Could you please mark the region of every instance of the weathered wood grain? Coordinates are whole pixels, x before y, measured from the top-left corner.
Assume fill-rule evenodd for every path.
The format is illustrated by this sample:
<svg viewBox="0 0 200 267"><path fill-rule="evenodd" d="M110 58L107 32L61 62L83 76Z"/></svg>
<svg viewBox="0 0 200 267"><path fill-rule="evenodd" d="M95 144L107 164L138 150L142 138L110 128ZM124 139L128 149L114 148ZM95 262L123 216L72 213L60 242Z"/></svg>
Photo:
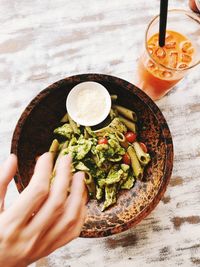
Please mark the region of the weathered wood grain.
<svg viewBox="0 0 200 267"><path fill-rule="evenodd" d="M137 78L136 69L136 61L142 48L145 28L151 17L158 13L159 7L159 1L115 0L111 1L77 0L73 1L65 0L52 1L9 0L0 0L0 90L1 94L0 107L0 160L4 160L9 152L12 133L17 120L24 109L32 98L41 90L53 82L67 76L80 73L95 72L111 74L135 83ZM200 162L200 82L199 77L200 69L198 66L165 97L157 102L168 122L173 137L175 153L174 168L170 184L164 197L156 209L143 221L136 227L118 235L99 239L78 239L37 263L36 266L75 267L107 266L112 267L130 267L151 266L155 267L176 266L200 266L200 176L199 172ZM8 193L8 205L18 196L14 184L10 185ZM170 0L170 7L183 8L188 9L187 1Z"/></svg>

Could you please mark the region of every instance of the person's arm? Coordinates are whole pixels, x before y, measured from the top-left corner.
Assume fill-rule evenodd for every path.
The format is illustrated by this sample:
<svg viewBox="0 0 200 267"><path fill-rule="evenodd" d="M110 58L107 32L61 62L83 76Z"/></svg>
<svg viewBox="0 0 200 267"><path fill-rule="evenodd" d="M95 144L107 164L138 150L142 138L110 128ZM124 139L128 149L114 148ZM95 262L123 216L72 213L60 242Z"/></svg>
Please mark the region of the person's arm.
<svg viewBox="0 0 200 267"><path fill-rule="evenodd" d="M45 256L79 236L86 214L86 209L87 193L84 182L84 174L79 172L72 176L71 171L71 160L70 156L62 156L57 167L54 182L50 188L50 181L53 165L53 158L51 153L44 153L38 160L36 164L33 176L29 184L10 208L4 210L4 200L6 193L7 187L16 172L17 164L17 159L15 155L11 155L0 169L0 266L4 266L8 267L17 266L23 267ZM67 192L70 187L70 194Z"/></svg>

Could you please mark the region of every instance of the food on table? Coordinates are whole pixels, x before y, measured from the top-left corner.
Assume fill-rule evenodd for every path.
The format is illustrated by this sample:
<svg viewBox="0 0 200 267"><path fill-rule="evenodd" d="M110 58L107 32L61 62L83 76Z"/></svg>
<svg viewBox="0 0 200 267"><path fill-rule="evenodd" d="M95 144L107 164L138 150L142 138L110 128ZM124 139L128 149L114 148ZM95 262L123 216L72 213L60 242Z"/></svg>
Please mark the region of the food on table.
<svg viewBox="0 0 200 267"><path fill-rule="evenodd" d="M109 121L107 125L96 130L88 126L81 126L74 122L67 113L61 120L60 126L55 129L54 133L58 138L53 140L50 150L55 156L55 164L52 176L52 180L55 175L58 158L62 155L71 153L73 161L73 172L80 171L78 170L85 172L85 182L91 198L95 198L99 201L104 201L102 211L103 211L115 203L116 204L118 192L123 189L129 189L133 187L136 179L142 179L145 166L150 162L150 156L145 145L145 144L139 142L136 124L137 120L136 113L124 107L115 104L111 108L109 116ZM118 97L110 96L113 101Z"/></svg>

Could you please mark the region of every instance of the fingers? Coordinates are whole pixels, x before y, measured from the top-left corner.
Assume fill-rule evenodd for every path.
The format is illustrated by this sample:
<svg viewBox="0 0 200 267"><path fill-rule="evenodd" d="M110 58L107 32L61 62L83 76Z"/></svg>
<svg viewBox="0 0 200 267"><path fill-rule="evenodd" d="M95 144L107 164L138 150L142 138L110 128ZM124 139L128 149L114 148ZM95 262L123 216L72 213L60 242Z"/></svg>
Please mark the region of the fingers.
<svg viewBox="0 0 200 267"><path fill-rule="evenodd" d="M70 195L67 200L66 204L65 209L62 215L56 223L52 228L50 228L48 233L46 233L46 239L48 239L50 243L55 243L54 241L64 237L65 238L61 240L68 240L71 238L75 238L75 236L79 234L83 223L83 218L82 218L85 213L86 212L82 210L85 210L85 206L87 199L87 195L85 186L84 181L84 173L80 172L79 172L74 175L72 182L71 192ZM67 236L66 233L69 229L73 230L70 236Z"/></svg>
<svg viewBox="0 0 200 267"><path fill-rule="evenodd" d="M53 158L51 153L44 153L38 160L35 167L34 173L31 180L29 184L26 188L21 194L18 199L5 213L7 220L12 222L13 220L19 224L23 224L27 222L31 217L33 212L39 208L48 196L50 179L52 171L53 163ZM21 216L18 215L21 210Z"/></svg>
<svg viewBox="0 0 200 267"><path fill-rule="evenodd" d="M51 235L53 239L59 237L59 236L63 234L61 233L67 231L69 228L74 226L79 220L79 216L87 201L87 193L86 188L84 182L84 173L82 172L77 172L73 177L71 189L71 192L66 202L65 209L62 215L62 216L56 224L50 231L50 235Z"/></svg>
<svg viewBox="0 0 200 267"><path fill-rule="evenodd" d="M51 230L40 239L40 244L39 248L37 245L37 249L33 251L32 255L32 261L36 261L39 258L44 257L48 255L58 248L68 243L75 238L79 236L86 217L86 207L87 206L83 205L80 212L78 217L76 223L70 227L66 229L63 226L63 230L61 234L59 232L59 235L55 235ZM65 215L63 213L63 219Z"/></svg>
<svg viewBox="0 0 200 267"><path fill-rule="evenodd" d="M37 233L39 228L41 233L49 228L59 216L63 213L65 205L67 199L68 189L71 182L72 177L71 172L71 162L72 160L70 155L66 155L68 156L62 156L59 161L58 165L56 169L56 175L53 182L48 199L46 202L30 223L30 232L34 232Z"/></svg>
<svg viewBox="0 0 200 267"><path fill-rule="evenodd" d="M87 200L87 194L84 193L83 201L77 217L75 222L70 226L66 225L66 214L65 212L59 220L59 221L55 223L53 227L47 231L44 236L40 239L40 247L36 252L33 256L32 254L34 260L38 258L38 254L41 257L47 256L55 250L64 245L68 243L72 240L79 236L83 225L85 221L87 210L85 204ZM38 248L37 244L36 242L36 245Z"/></svg>
<svg viewBox="0 0 200 267"><path fill-rule="evenodd" d="M11 154L0 169L0 213L3 209L4 207L4 200L8 185L12 179L16 172L17 168L17 157L13 154Z"/></svg>
<svg viewBox="0 0 200 267"><path fill-rule="evenodd" d="M86 187L85 188L84 177L84 173L82 172L78 172L74 175L71 188L71 192L67 201L66 210L66 217L68 221L69 225L74 223L72 222L76 221L76 219L78 216L78 214L83 203L85 205L87 200Z"/></svg>
<svg viewBox="0 0 200 267"><path fill-rule="evenodd" d="M51 153L45 153L38 159L33 176L29 184L21 194L16 202L7 210L1 214L2 229L6 230L7 240L12 243L22 237L26 244L24 248L25 254L36 259L51 252L57 248L67 243L79 235L84 222L86 209L85 205L87 201L87 192L84 181L84 173L80 172L75 174L72 179L71 170L71 156L64 156L60 158L56 171L56 175L51 188L49 190L53 166L53 158ZM10 180L6 178L8 176L0 176L2 181L8 181L2 184L7 185ZM9 177L13 174L16 168L10 168ZM33 218L32 213L36 210L39 210ZM68 189L71 184L71 191L68 196Z"/></svg>
<svg viewBox="0 0 200 267"><path fill-rule="evenodd" d="M63 227L65 225L62 225L62 226L63 230L60 232L55 232L49 236L50 235L46 235L42 241L43 244L49 244L47 248L43 247L43 249L41 246L42 257L46 256L51 253L55 250L62 246L66 245L68 243L79 236L80 235L83 224L84 224L87 212L86 206L83 204L80 211L75 223L68 228Z"/></svg>
<svg viewBox="0 0 200 267"><path fill-rule="evenodd" d="M66 155L68 156L64 156L60 157L57 168L56 169L56 173L53 184L52 185L51 192L51 196L53 200L53 202L55 198L59 198L62 203L66 200L67 196L68 189L70 185L72 178L71 167L72 159L70 155Z"/></svg>

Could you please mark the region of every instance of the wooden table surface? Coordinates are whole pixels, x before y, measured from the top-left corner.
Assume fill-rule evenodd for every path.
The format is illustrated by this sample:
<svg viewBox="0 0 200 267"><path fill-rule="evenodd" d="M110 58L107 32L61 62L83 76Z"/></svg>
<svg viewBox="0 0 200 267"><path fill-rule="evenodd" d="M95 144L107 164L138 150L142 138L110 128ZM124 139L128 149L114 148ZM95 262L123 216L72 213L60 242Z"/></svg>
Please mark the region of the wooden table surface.
<svg viewBox="0 0 200 267"><path fill-rule="evenodd" d="M48 85L62 78L76 74L92 72L111 74L135 83L136 79L136 62L143 43L145 29L151 18L159 12L159 0L130 0L86 0L59 0L55 1L45 0L0 0L0 90L1 94L0 107L0 160L3 161L9 153L12 134L17 121L21 113L33 97ZM79 238L51 255L37 262L36 266L97 267L131 267L150 266L154 267L171 266L200 266L200 111L200 68L198 67L190 73L165 97L157 102L169 125L173 138L175 155L173 172L170 183L163 199L152 213L136 227L117 235L98 239L87 239ZM8 189L7 206L19 196L13 182ZM176 0L171 0L169 4L172 7L188 9L188 1Z"/></svg>

